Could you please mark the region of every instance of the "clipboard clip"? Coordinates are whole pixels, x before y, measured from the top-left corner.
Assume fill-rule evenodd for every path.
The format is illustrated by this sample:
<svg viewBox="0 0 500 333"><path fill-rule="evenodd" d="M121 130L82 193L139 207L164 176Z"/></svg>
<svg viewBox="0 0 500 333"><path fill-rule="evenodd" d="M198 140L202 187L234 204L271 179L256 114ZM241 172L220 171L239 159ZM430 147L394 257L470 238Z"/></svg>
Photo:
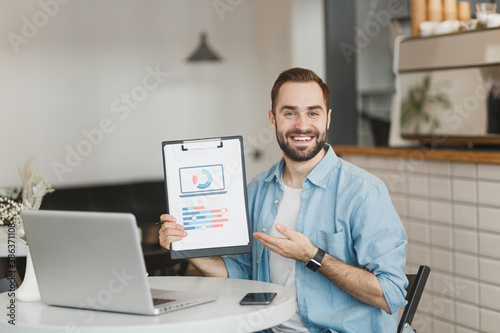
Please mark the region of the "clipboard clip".
<svg viewBox="0 0 500 333"><path fill-rule="evenodd" d="M210 139L203 139L191 140L183 141L183 143L181 146L182 151L195 150L209 149L218 148L223 148L223 140L220 138L212 138Z"/></svg>

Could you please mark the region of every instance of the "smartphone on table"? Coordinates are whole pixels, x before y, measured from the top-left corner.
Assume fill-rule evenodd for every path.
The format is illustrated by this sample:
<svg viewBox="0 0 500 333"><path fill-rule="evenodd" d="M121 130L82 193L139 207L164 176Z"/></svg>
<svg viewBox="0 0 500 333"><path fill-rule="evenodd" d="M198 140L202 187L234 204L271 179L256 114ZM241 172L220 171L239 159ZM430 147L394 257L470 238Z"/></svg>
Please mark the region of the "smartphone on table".
<svg viewBox="0 0 500 333"><path fill-rule="evenodd" d="M258 292L256 293L247 293L240 302L241 305L265 305L270 304L276 295L278 293L272 292Z"/></svg>

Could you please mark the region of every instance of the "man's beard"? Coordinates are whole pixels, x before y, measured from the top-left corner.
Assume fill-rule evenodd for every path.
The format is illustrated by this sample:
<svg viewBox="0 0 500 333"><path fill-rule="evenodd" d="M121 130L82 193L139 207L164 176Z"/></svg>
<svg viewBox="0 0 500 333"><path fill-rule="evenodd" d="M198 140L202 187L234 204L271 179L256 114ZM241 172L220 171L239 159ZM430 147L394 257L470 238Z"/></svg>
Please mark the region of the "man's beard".
<svg viewBox="0 0 500 333"><path fill-rule="evenodd" d="M278 131L278 127L276 123L276 137L280 147L284 153L287 157L294 161L299 162L307 161L311 159L315 156L323 149L327 139L327 130L320 135L319 131L315 130L307 131L304 132L296 130L291 130L285 133L284 134ZM308 135L316 137L316 145L311 148L309 147L295 147L290 146L287 140L288 136L289 137L293 135Z"/></svg>

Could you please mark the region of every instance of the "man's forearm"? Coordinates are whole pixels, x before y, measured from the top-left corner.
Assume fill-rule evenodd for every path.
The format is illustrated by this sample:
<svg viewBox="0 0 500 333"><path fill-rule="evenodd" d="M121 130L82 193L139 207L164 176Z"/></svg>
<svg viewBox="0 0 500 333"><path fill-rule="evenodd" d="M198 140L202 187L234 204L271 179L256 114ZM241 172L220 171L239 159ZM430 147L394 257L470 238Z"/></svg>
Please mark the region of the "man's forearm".
<svg viewBox="0 0 500 333"><path fill-rule="evenodd" d="M390 313L390 309L386 301L380 284L376 276L372 273L363 269L349 265L339 260L328 255L325 255L319 272L325 276L331 281L344 291L359 300L365 303L381 309L389 313Z"/></svg>
<svg viewBox="0 0 500 333"><path fill-rule="evenodd" d="M224 262L221 257L205 257L201 258L192 258L188 260L192 265L196 267L203 276L212 277L223 277L228 278L228 273Z"/></svg>

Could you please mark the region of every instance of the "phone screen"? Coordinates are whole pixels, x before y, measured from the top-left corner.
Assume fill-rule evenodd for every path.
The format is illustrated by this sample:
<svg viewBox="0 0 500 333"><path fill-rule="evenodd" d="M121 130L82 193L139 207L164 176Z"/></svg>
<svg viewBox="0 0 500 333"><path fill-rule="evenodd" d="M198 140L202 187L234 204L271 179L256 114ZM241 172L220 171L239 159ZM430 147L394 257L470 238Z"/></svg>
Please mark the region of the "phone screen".
<svg viewBox="0 0 500 333"><path fill-rule="evenodd" d="M241 305L257 305L270 304L273 299L276 295L276 293L272 292L266 292L262 293L248 293L240 302Z"/></svg>

